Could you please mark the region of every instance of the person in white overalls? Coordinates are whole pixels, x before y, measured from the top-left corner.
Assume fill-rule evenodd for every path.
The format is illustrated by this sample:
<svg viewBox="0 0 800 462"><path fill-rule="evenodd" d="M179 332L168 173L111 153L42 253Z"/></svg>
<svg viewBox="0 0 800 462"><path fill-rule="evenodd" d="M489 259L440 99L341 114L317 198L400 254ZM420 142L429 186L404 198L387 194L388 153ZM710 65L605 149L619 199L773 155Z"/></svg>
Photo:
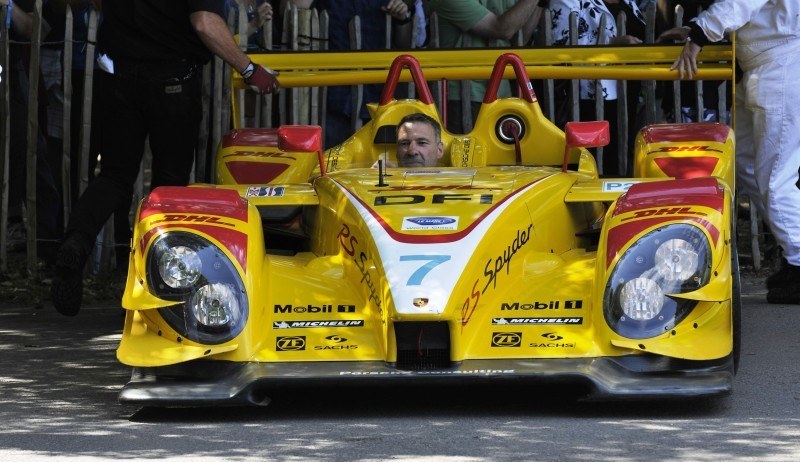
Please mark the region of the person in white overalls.
<svg viewBox="0 0 800 462"><path fill-rule="evenodd" d="M753 198L759 198L768 224L782 249L785 260L780 270L767 279L768 303L800 304L800 191L798 184L800 165L800 88L796 81L800 71L800 3L796 0L717 0L689 23L688 27L666 31L661 37L686 39L685 46L671 68L679 71L681 78L692 78L697 71L696 60L704 44L721 40L726 33L736 31L736 59L744 73L736 89L736 157L738 186Z"/></svg>

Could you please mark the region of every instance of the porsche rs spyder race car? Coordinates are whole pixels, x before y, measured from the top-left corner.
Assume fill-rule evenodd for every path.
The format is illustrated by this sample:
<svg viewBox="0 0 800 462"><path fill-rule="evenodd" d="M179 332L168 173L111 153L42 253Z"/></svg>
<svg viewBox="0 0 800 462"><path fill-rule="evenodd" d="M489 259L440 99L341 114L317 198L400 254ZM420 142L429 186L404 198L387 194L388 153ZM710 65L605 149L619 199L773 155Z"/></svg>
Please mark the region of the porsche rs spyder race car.
<svg viewBox="0 0 800 462"><path fill-rule="evenodd" d="M739 353L740 300L735 242L732 227L734 136L729 126L713 123L650 125L637 134L634 178L601 178L591 149L608 143L608 122L572 122L563 131L545 118L531 86L527 66L518 54L498 54L478 118L470 134L441 133L445 154L437 167L393 168L397 122L407 114L422 113L441 121L418 59L400 55L391 65L380 102L370 106L372 119L346 141L323 152L320 127L238 128L225 135L217 156L215 184L157 188L141 202L137 212L123 306L127 311L118 358L134 368L131 380L120 393L120 401L151 406L240 404L266 405L273 387L299 383L376 385L410 383L581 382L589 399L719 396L730 392ZM497 98L500 80L514 75L521 90L520 97ZM395 87L410 75L416 86L416 100L394 99Z"/></svg>

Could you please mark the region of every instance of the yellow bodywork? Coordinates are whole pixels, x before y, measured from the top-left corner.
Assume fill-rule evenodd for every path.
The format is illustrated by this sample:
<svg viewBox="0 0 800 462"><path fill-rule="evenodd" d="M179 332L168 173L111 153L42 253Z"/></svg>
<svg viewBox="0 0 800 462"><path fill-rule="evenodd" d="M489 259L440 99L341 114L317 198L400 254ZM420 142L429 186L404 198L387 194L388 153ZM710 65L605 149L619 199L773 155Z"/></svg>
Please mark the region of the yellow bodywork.
<svg viewBox="0 0 800 462"><path fill-rule="evenodd" d="M222 213L205 212L187 222L166 209L136 220L124 306L128 310L118 357L129 366L162 366L203 358L238 362L397 361L395 326L402 322L445 322L449 333L451 362L473 359L611 357L647 353L692 360L722 359L732 353L731 238L730 231L733 176L733 135L707 146L718 161L712 173L720 192L721 207L684 203L679 193L662 200L659 210L685 209L703 218L678 213L657 224L644 225L609 256L608 245L622 225L643 220L634 212L618 209L618 200L632 184L669 181L654 159L698 156L695 142L638 142L635 157L636 179L600 179L593 156L583 147L568 152L569 171L561 171L566 135L544 117L538 104L511 97L483 105L473 132L462 136L444 132L445 153L440 167L414 170L387 168L384 187L372 166L378 158L394 161L394 145L375 143L376 132L385 126L393 127L406 113L422 112L440 119L435 106L405 99L371 107L372 120L348 140L324 153L327 174L322 176L314 153L281 152L274 143L223 146L217 158L217 185L195 185L203 191L234 190L245 200L239 220ZM694 292L674 296L698 302L685 319L664 333L644 339L623 338L609 327L602 312L607 281L619 258L636 240L665 223L682 223L699 228L711 243L712 276L708 284ZM218 246L231 261L241 277L249 304L247 324L235 339L209 346L184 338L164 321L158 311L176 303L156 297L145 273L150 246L160 234L175 231L197 234ZM301 231L308 244L294 252L270 252L277 233L267 222L280 210L293 207L300 211L301 223L281 224L281 231ZM228 167L229 161L287 165L278 176L265 183L238 184ZM522 163L515 166L515 145L500 142L494 129L498 119L511 114L524 120L530 134L520 140ZM440 216L455 224L445 229L406 229L409 217ZM246 236L246 259L215 236L222 230Z"/></svg>

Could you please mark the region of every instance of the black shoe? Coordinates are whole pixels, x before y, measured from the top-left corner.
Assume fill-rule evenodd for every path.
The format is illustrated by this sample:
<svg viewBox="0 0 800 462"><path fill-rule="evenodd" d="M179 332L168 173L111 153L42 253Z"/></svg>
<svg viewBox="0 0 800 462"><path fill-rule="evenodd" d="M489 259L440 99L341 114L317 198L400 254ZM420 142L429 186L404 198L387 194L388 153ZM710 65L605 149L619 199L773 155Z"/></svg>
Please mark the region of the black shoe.
<svg viewBox="0 0 800 462"><path fill-rule="evenodd" d="M800 281L796 281L795 284L772 288L767 292L767 302L771 304L800 304Z"/></svg>
<svg viewBox="0 0 800 462"><path fill-rule="evenodd" d="M56 269L51 288L51 295L53 303L57 311L66 316L76 316L81 308L82 298L83 272L89 252L87 247L77 237L68 237L59 249L56 259Z"/></svg>
<svg viewBox="0 0 800 462"><path fill-rule="evenodd" d="M781 268L778 271L767 278L766 283L768 289L782 288L800 285L800 266L790 265L786 260L782 260Z"/></svg>

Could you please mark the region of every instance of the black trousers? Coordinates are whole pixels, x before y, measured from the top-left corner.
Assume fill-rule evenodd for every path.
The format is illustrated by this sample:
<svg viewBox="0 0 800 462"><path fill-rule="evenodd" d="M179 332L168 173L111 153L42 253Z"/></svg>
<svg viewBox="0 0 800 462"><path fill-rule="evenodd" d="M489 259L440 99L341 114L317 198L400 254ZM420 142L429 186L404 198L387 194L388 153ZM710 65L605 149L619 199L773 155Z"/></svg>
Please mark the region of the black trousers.
<svg viewBox="0 0 800 462"><path fill-rule="evenodd" d="M202 76L201 68L196 65L181 63L127 63L116 61L114 75L105 75L99 102L102 124L100 173L89 185L74 207L67 229L67 237L80 239L88 251L105 222L117 208L131 202L133 186L139 172L145 141L148 137L153 157L151 188L162 186L182 186L188 183L195 152L202 114L201 94Z"/></svg>

